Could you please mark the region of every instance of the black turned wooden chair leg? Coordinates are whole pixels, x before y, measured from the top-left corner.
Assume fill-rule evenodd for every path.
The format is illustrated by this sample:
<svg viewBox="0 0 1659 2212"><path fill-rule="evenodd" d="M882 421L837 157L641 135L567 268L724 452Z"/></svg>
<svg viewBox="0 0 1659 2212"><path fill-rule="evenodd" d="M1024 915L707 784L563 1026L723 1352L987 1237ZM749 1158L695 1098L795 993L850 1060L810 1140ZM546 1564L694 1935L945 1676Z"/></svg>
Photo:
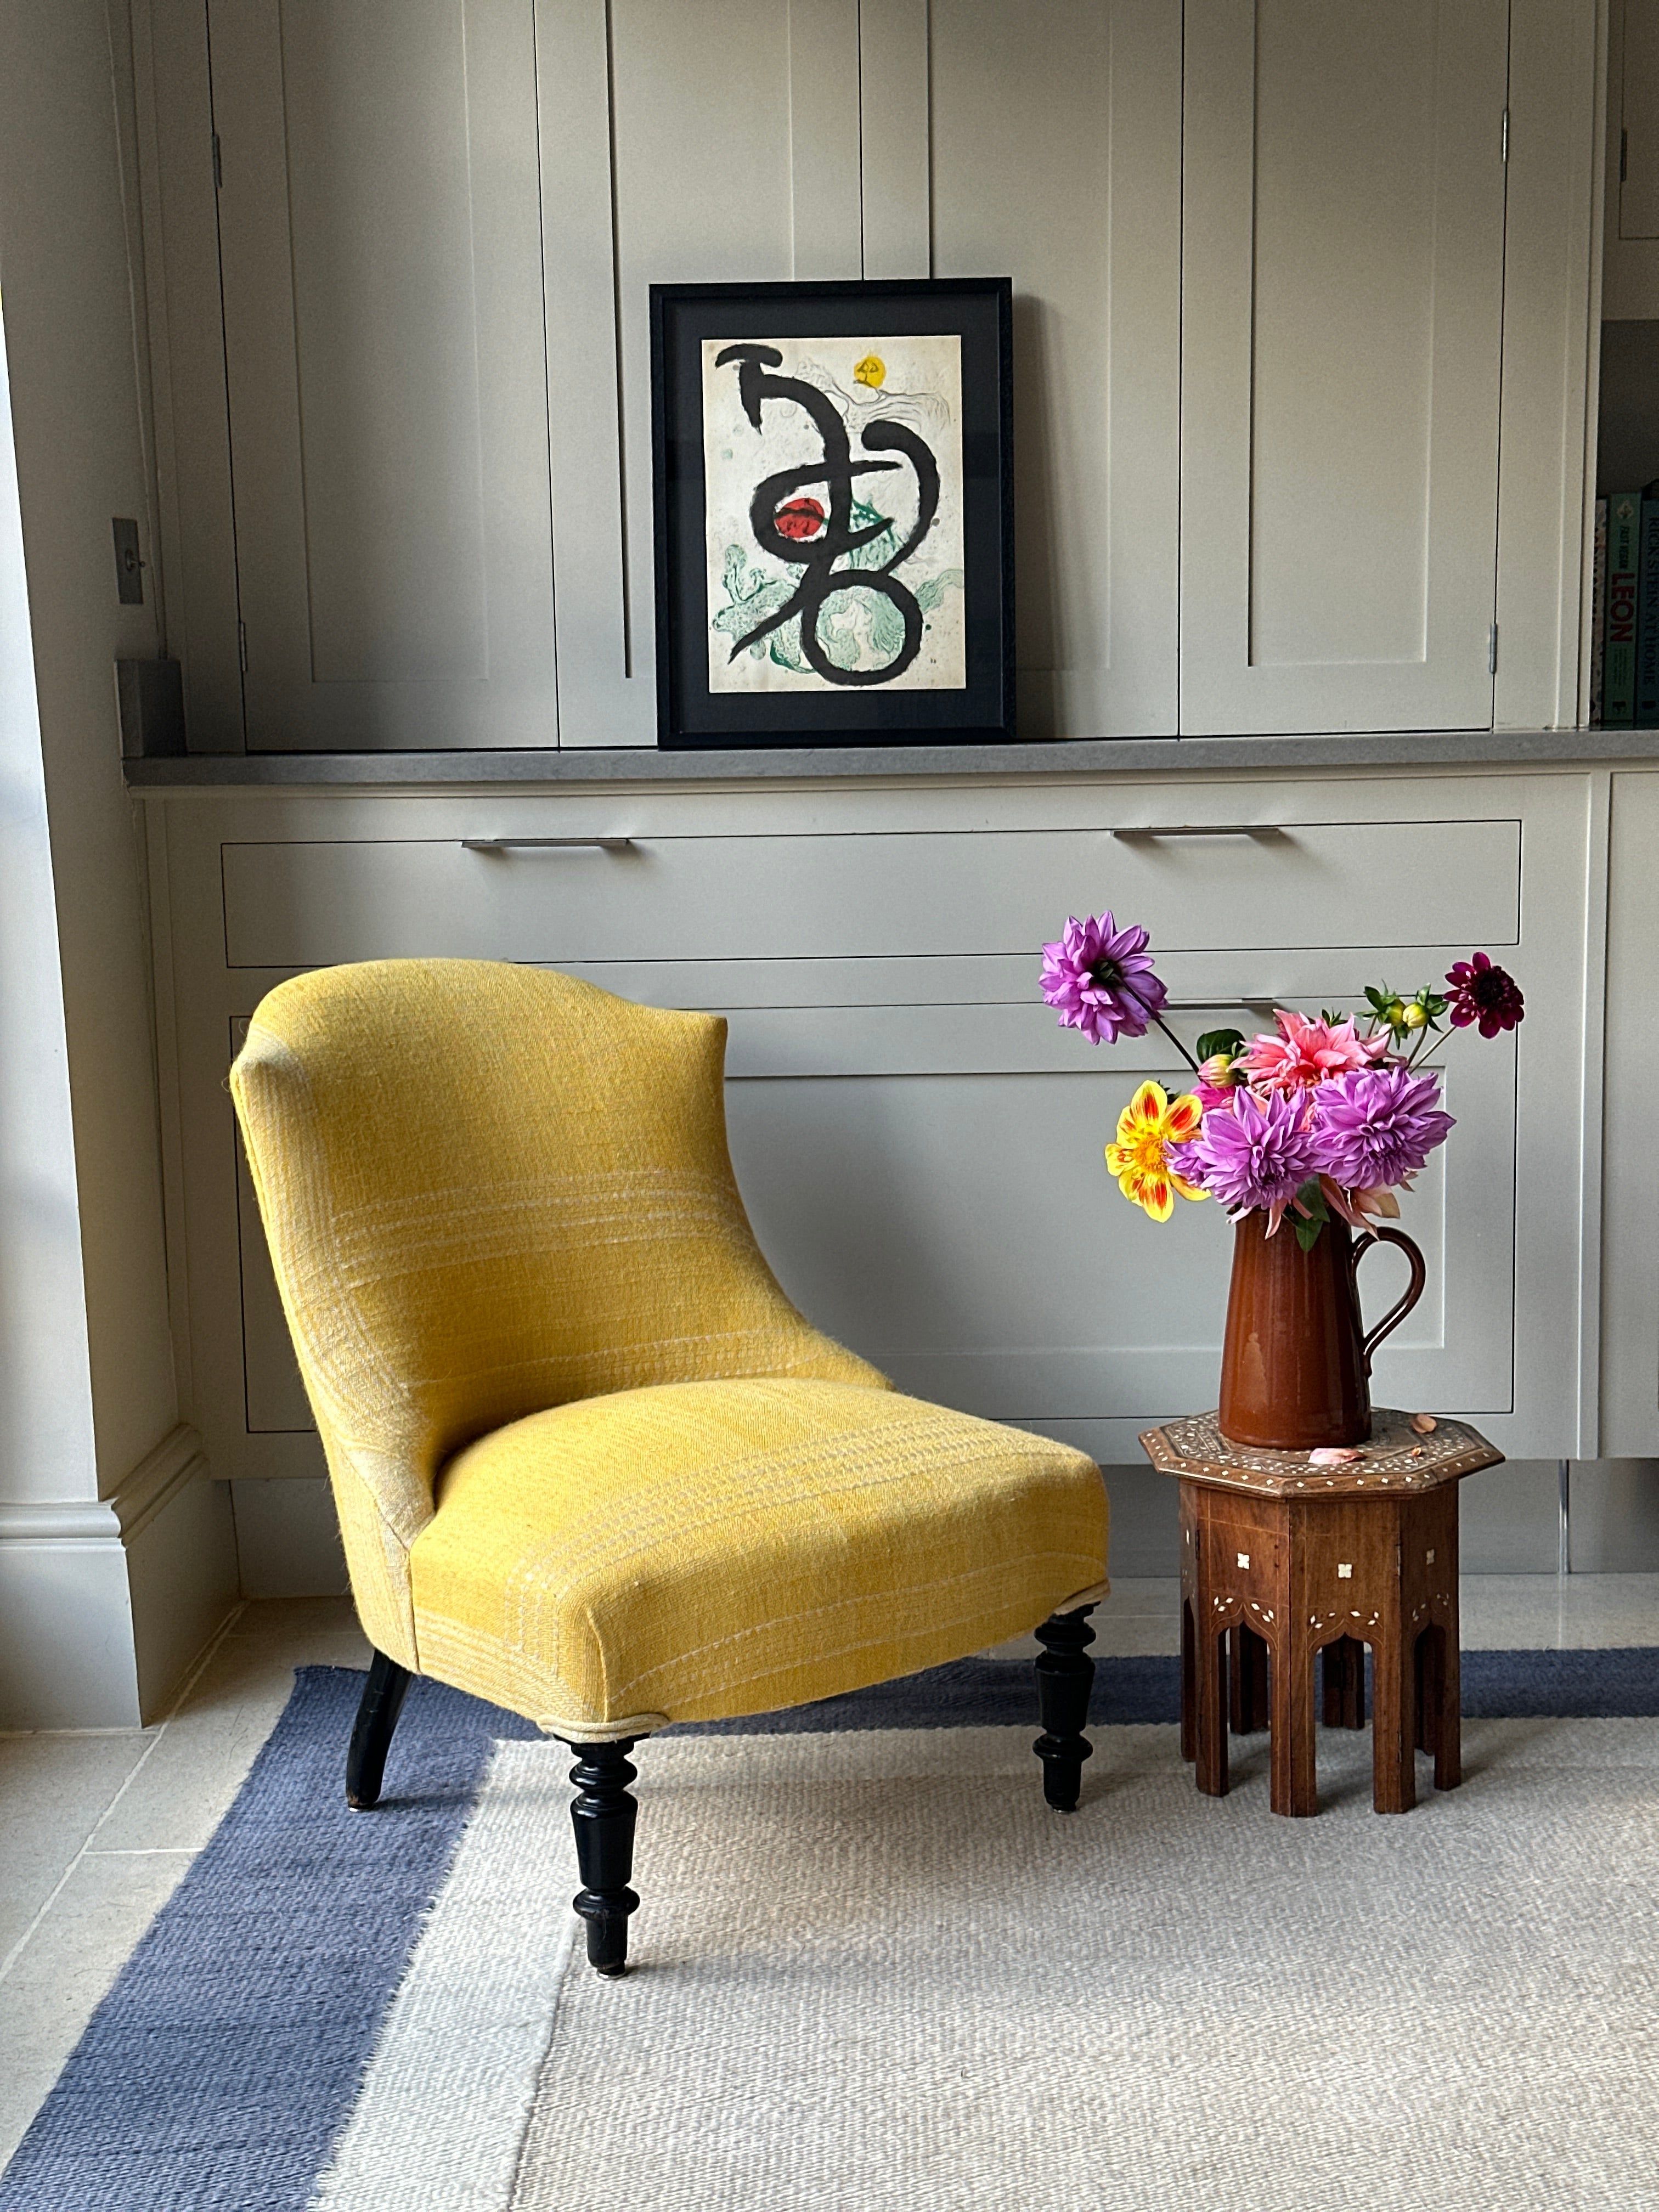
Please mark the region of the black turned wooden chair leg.
<svg viewBox="0 0 1659 2212"><path fill-rule="evenodd" d="M387 1753L410 1680L410 1671L377 1650L374 1656L351 1735L347 1756L346 1802L352 1809L371 1809L379 1802Z"/></svg>
<svg viewBox="0 0 1659 2212"><path fill-rule="evenodd" d="M1042 1734L1033 1747L1042 1762L1045 1800L1052 1808L1068 1812L1075 1809L1079 1798L1082 1763L1092 1754L1092 1747L1082 1732L1087 1723L1090 1697L1096 1669L1086 1649L1095 1639L1087 1618L1093 1609L1092 1606L1051 1617L1036 1628L1035 1634L1044 1648L1036 1664Z"/></svg>
<svg viewBox="0 0 1659 2212"><path fill-rule="evenodd" d="M637 1803L627 1787L637 1776L627 1756L634 1747L632 1740L569 1745L577 1756L569 1777L579 1790L571 1808L580 1873L583 1887L573 1900L574 1911L585 1921L588 1962L602 1975L618 1977L627 1972L628 1921L640 1900L629 1885Z"/></svg>

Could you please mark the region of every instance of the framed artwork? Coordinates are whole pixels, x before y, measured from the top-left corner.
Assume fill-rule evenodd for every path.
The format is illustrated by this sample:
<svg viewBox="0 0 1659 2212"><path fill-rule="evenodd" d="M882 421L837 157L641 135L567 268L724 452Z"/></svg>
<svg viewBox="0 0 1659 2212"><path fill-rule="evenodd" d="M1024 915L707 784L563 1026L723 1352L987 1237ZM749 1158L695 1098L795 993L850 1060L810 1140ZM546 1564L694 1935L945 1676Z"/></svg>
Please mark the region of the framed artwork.
<svg viewBox="0 0 1659 2212"><path fill-rule="evenodd" d="M1008 741L1013 737L1011 283L991 279L653 286L651 291L659 744L677 749Z"/></svg>

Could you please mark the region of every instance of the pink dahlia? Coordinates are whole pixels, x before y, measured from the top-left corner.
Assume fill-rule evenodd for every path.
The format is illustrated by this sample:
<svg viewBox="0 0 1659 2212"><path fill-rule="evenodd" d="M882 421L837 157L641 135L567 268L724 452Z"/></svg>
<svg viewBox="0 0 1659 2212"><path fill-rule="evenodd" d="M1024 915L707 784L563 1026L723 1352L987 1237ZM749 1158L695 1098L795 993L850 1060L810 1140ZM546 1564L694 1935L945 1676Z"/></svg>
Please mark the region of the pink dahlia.
<svg viewBox="0 0 1659 2212"><path fill-rule="evenodd" d="M1431 1073L1413 1074L1400 1066L1345 1073L1323 1087L1318 1094L1313 1133L1320 1171L1344 1189L1368 1194L1400 1185L1424 1166L1430 1153L1443 1141L1455 1123L1439 1106L1438 1078Z"/></svg>
<svg viewBox="0 0 1659 2212"><path fill-rule="evenodd" d="M1257 1035L1240 1063L1252 1082L1267 1090L1290 1091L1322 1084L1343 1073L1368 1067L1389 1049L1387 1032L1369 1039L1358 1036L1352 1018L1334 1024L1322 1019L1312 1020L1294 1012L1280 1010L1275 1013L1279 1036Z"/></svg>
<svg viewBox="0 0 1659 2212"><path fill-rule="evenodd" d="M1272 1231L1303 1184L1318 1175L1321 1164L1317 1139L1305 1126L1302 1102L1285 1093L1255 1094L1242 1089L1233 1094L1231 1108L1206 1112L1198 1136L1182 1149L1182 1170L1186 1178L1218 1199L1231 1214L1267 1209Z"/></svg>
<svg viewBox="0 0 1659 2212"><path fill-rule="evenodd" d="M1147 954L1148 932L1138 925L1118 927L1109 909L1094 919L1068 919L1060 941L1044 945L1041 988L1043 1000L1059 1011L1060 1026L1078 1027L1093 1043L1115 1043L1120 1036L1139 1038L1164 1006L1167 995Z"/></svg>
<svg viewBox="0 0 1659 2212"><path fill-rule="evenodd" d="M1504 1030L1513 1030L1524 1017L1524 1000L1520 988L1507 970L1493 963L1484 951L1475 951L1469 961L1456 963L1445 977L1449 989L1449 1016L1454 1026L1464 1027L1478 1022L1481 1036L1490 1038Z"/></svg>

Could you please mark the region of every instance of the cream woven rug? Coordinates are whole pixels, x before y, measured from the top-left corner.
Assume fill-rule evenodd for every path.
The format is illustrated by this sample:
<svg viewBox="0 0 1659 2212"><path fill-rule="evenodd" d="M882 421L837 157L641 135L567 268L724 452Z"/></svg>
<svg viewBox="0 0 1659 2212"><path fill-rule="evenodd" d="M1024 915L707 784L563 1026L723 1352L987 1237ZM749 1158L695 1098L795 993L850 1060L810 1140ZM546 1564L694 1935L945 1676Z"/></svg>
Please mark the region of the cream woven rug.
<svg viewBox="0 0 1659 2212"><path fill-rule="evenodd" d="M566 1758L553 1746L503 1744L314 2205L335 2212L1635 2212L1659 2205L1659 1721L1468 1721L1466 1786L1394 1819L1369 1809L1369 1740L1321 1731L1322 1816L1296 1822L1268 1814L1262 1738L1235 1753L1232 1796L1199 1800L1168 1728L1102 1729L1077 1815L1048 1813L1024 1728L667 1739L641 1745L634 1974L606 1984L571 1955Z"/></svg>

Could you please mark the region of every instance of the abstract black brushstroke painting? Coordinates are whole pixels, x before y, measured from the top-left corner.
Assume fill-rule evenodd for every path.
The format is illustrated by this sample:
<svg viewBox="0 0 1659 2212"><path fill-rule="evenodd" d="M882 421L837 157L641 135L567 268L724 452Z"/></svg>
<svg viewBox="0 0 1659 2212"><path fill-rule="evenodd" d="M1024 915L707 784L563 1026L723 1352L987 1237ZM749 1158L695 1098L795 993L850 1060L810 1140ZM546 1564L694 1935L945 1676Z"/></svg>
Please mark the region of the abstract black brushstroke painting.
<svg viewBox="0 0 1659 2212"><path fill-rule="evenodd" d="M659 739L665 745L994 740L1012 736L1012 541L1009 483L1008 287L1002 279L937 283L653 288Z"/></svg>

